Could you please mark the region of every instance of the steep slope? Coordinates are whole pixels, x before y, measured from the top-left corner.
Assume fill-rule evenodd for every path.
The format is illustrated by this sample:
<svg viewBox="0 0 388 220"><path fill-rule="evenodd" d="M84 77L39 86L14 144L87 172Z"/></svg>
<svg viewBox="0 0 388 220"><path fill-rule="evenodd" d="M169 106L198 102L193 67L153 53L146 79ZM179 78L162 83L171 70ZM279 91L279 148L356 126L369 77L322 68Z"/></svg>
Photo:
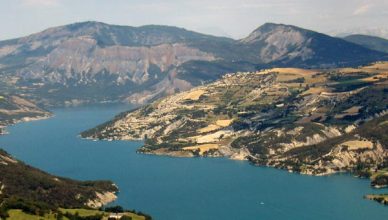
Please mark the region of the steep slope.
<svg viewBox="0 0 388 220"><path fill-rule="evenodd" d="M274 66L325 67L330 66L357 65L372 61L385 59L386 54L370 50L343 40L293 26L269 23L260 27L246 38L237 41L229 38L210 36L175 27L151 25L138 27L120 26L96 22L83 22L49 29L42 32L21 38L0 42L0 91L18 91L45 105L70 105L122 101L144 103L175 92L186 90L198 85L219 79L224 73L240 71L253 71L259 68Z"/></svg>
<svg viewBox="0 0 388 220"><path fill-rule="evenodd" d="M28 93L32 93L47 99L47 102L66 102L70 104L80 102L97 102L115 100L134 92L150 90L154 93L165 92L169 86L165 86L159 91L156 84L164 80L169 84L174 84L177 88L181 87L185 88L186 84L181 85L173 82L171 75L174 75L174 68L190 60L212 61L217 59L216 55L190 46L187 42L196 43L218 41L225 44L232 41L228 39L213 37L196 33L179 28L163 26L145 26L136 28L132 27L118 26L95 22L85 22L65 26L57 27L23 38L1 42L0 55L0 66L4 76L2 81L10 87L15 87L19 90L27 87Z"/></svg>
<svg viewBox="0 0 388 220"><path fill-rule="evenodd" d="M39 107L33 103L29 101L18 96L12 95L11 96L5 95L0 95L0 134L4 134L4 128L9 125L13 124L20 121L25 121L42 119L51 116L51 113Z"/></svg>
<svg viewBox="0 0 388 220"><path fill-rule="evenodd" d="M97 208L112 201L116 198L115 194L118 190L116 186L111 181L79 181L53 176L35 168L29 166L13 158L0 148L0 214L6 210L14 208L20 208L24 206L45 212L47 210L54 210L59 207L68 208L81 208L86 207L93 208Z"/></svg>
<svg viewBox="0 0 388 220"><path fill-rule="evenodd" d="M388 53L388 40L385 40L387 39L377 37L365 35L361 35L357 34L358 35L351 35L344 37L345 40L362 46L370 49L383 52Z"/></svg>
<svg viewBox="0 0 388 220"><path fill-rule="evenodd" d="M250 73L227 74L221 79L211 84L198 87L154 102L139 109L120 114L113 120L81 134L84 137L101 139L124 140L145 139L145 144L138 152L178 156L226 156L237 159L248 159L256 164L276 167L309 174L319 175L342 171L354 171L362 168L376 168L387 162L388 150L387 128L388 98L388 63L379 63L359 68L349 68L325 70L311 70L292 68L276 68Z"/></svg>
<svg viewBox="0 0 388 220"><path fill-rule="evenodd" d="M352 43L347 42L341 39L335 38L316 32L289 25L267 23L257 29L248 36L240 41L240 42L253 48L257 53L257 60L265 62L275 64L275 66L279 66L316 67L330 67L355 65L360 61L359 65L364 62L379 60L384 55Z"/></svg>

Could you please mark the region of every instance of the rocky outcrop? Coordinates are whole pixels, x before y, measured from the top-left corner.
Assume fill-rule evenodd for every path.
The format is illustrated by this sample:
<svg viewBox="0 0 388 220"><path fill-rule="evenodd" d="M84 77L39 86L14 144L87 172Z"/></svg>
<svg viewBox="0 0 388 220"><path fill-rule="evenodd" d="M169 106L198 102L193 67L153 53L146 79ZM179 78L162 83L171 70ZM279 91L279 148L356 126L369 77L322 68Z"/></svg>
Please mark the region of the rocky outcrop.
<svg viewBox="0 0 388 220"><path fill-rule="evenodd" d="M371 200L378 202L384 205L388 205L388 195L386 194L382 194L380 195L366 195L365 198Z"/></svg>
<svg viewBox="0 0 388 220"><path fill-rule="evenodd" d="M114 192L104 192L102 193L96 192L96 197L95 199L91 199L86 202L85 205L91 208L99 208L103 206L112 202L118 198Z"/></svg>
<svg viewBox="0 0 388 220"><path fill-rule="evenodd" d="M316 174L323 175L330 174L338 172L346 172L355 170L359 164L369 164L376 168L379 164L383 163L386 158L388 158L388 151L382 147L380 143L375 143L372 148L365 150L357 151L359 150L351 150L347 149L342 146L337 146L328 153L323 156L317 160L311 161L311 165L306 165L302 167L301 172L302 174L318 175ZM319 172L316 171L319 170Z"/></svg>

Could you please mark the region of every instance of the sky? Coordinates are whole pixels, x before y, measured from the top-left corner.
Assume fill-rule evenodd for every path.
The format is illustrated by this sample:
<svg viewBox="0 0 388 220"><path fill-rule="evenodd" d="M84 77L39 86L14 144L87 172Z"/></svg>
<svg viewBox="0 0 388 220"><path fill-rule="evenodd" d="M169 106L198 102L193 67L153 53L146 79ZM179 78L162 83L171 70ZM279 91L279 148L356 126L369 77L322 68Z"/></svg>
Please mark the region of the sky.
<svg viewBox="0 0 388 220"><path fill-rule="evenodd" d="M50 27L85 21L98 21L113 24L136 26L155 24L176 26L204 33L222 36L226 36L238 39L246 36L252 31L261 25L267 22L290 24L325 33L329 33L356 28L387 28L388 14L388 0L153 0L25 0L0 0L0 40L8 39L25 36L45 29Z"/></svg>

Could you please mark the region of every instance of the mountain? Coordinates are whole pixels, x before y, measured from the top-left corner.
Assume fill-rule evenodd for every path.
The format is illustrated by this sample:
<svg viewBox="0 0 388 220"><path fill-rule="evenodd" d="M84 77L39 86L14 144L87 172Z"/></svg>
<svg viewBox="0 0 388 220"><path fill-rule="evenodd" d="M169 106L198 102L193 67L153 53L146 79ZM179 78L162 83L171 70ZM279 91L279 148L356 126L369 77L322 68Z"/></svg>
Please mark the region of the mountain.
<svg viewBox="0 0 388 220"><path fill-rule="evenodd" d="M355 65L357 61L376 60L382 58L383 54L376 54L376 52L343 40L316 32L289 25L267 23L258 28L247 37L239 41L245 44L256 50L260 60L278 67L280 66L307 67L330 67Z"/></svg>
<svg viewBox="0 0 388 220"><path fill-rule="evenodd" d="M4 91L24 94L29 98L47 106L69 105L124 101L144 103L175 92L189 89L194 86L219 79L224 73L240 71L252 71L273 66L316 67L350 66L364 64L368 62L386 59L386 54L368 49L352 43L315 32L288 25L267 23L257 29L244 39L239 40L202 34L176 27L152 25L134 27L113 25L97 22L83 22L53 28L25 37L0 42L0 92Z"/></svg>
<svg viewBox="0 0 388 220"><path fill-rule="evenodd" d="M4 128L9 125L14 124L20 121L25 121L36 120L49 117L51 116L51 113L46 110L39 107L35 104L25 99L18 96L12 95L0 95L0 134L4 134Z"/></svg>
<svg viewBox="0 0 388 220"><path fill-rule="evenodd" d="M224 156L236 159L247 159L255 164L275 167L306 174L319 175L345 171L366 174L388 166L388 113L388 63L375 63L375 64L358 68L320 69L276 68L256 72L229 74L211 84L196 87L191 90L157 100L141 108L118 115L114 119L95 128L84 132L80 135L87 138L115 140L132 140L145 139L145 145L137 151L142 153L189 157L196 156ZM387 178L383 175L382 179L374 177L372 184L376 186L383 185Z"/></svg>
<svg viewBox="0 0 388 220"><path fill-rule="evenodd" d="M9 88L14 87L14 91L20 91L40 97L45 104L69 104L81 102L102 102L127 98L134 93L148 92L153 94L140 94L144 96L156 96L160 93L170 93L177 89L185 89L191 85L180 80L175 80L176 67L193 60L209 62L221 59L220 53L224 57L232 57L226 52L234 41L230 39L205 35L174 27L152 25L139 27L131 27L112 25L96 22L83 22L49 29L39 33L22 38L0 42L0 65L4 84Z"/></svg>
<svg viewBox="0 0 388 220"><path fill-rule="evenodd" d="M357 35L351 35L344 37L345 40L362 46L373 50L382 52L387 53L388 53L388 40L386 39L372 36L356 34Z"/></svg>

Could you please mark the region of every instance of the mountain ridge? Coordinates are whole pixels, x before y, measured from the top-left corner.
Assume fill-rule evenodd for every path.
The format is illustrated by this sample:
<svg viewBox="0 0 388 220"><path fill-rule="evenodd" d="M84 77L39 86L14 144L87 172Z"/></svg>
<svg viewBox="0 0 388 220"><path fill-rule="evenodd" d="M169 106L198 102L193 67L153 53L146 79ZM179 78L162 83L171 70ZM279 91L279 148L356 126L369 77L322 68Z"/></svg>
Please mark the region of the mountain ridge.
<svg viewBox="0 0 388 220"><path fill-rule="evenodd" d="M358 65L386 58L387 54L374 51L346 41L290 25L267 23L258 28L245 38L239 40L202 34L173 26L151 25L137 27L113 25L99 22L82 22L56 27L25 37L0 42L0 84L15 92L20 91L30 96L29 98L47 106L87 104L88 103L114 102L130 100L134 102L143 103L158 97L189 89L194 86L218 79L225 73L240 71L253 71L258 69L276 66L312 67L328 67L348 65ZM101 91L108 91L104 95Z"/></svg>
<svg viewBox="0 0 388 220"><path fill-rule="evenodd" d="M380 51L386 53L388 52L388 40L384 38L367 35L357 34L353 34L355 35L350 35L343 38L348 41L353 43L358 44L365 47L373 50Z"/></svg>

